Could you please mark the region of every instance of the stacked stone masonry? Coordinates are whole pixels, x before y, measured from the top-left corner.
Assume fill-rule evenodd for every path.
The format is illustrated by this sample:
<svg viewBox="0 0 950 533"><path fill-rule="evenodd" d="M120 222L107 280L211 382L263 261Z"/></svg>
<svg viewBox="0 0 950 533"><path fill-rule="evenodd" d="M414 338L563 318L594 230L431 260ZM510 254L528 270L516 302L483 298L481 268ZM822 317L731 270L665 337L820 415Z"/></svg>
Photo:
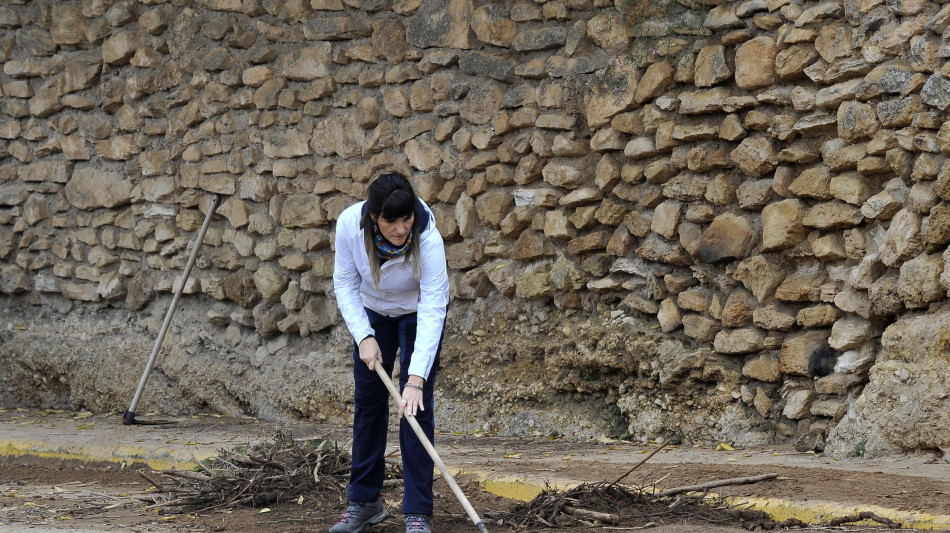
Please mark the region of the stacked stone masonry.
<svg viewBox="0 0 950 533"><path fill-rule="evenodd" d="M497 298L547 303L554 313L580 309L590 297L655 324L665 336L739 362L742 378L737 400L791 437L802 420L824 435L845 416L869 379L886 328L897 319L947 301L950 277L950 127L945 120L950 101L950 4L921 0L723 0L694 5L689 17L649 22L663 31L645 32L609 0L172 0L6 1L0 10L0 290L9 296L39 293L139 310L157 295L171 293L214 194L222 201L184 294L215 302L207 315L210 326L251 328L261 337L318 336L343 326L332 301L333 223L344 208L362 198L370 178L389 168L409 175L421 198L431 206L446 243L453 298L460 302Z"/></svg>

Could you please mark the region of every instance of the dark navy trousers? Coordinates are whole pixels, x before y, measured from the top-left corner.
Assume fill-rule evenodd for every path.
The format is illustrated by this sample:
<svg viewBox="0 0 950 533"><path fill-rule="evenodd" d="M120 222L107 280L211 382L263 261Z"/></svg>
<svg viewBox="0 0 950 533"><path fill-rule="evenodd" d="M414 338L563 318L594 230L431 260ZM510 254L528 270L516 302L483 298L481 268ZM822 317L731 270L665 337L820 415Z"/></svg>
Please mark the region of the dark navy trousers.
<svg viewBox="0 0 950 533"><path fill-rule="evenodd" d="M355 409L353 427L353 443L351 475L347 495L351 501L364 502L378 499L383 485L385 470L384 458L388 432L390 394L379 376L360 360L358 345L354 342ZM403 418L400 422L399 438L403 467L404 485L403 512L407 514L433 514L433 461L407 421ZM417 314L413 313L396 317L387 317L366 309L367 314L383 357L383 367L388 375L392 376L398 348L400 355L399 391L403 389L408 379L408 370L414 347L416 332ZM424 384L423 395L424 411L417 411L416 419L428 439L434 444L434 410L433 391L441 348L441 342L432 369Z"/></svg>

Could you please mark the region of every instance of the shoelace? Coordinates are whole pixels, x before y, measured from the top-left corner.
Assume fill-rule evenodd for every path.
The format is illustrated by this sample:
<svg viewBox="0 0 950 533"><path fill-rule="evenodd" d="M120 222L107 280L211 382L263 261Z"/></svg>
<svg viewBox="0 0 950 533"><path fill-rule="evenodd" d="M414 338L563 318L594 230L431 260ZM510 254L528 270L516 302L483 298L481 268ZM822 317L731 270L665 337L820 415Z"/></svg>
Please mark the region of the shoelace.
<svg viewBox="0 0 950 533"><path fill-rule="evenodd" d="M415 516L410 516L407 521L410 528L422 530L427 525L427 521L423 517Z"/></svg>
<svg viewBox="0 0 950 533"><path fill-rule="evenodd" d="M347 509L342 518L339 523L346 523L351 515L353 511L353 507Z"/></svg>

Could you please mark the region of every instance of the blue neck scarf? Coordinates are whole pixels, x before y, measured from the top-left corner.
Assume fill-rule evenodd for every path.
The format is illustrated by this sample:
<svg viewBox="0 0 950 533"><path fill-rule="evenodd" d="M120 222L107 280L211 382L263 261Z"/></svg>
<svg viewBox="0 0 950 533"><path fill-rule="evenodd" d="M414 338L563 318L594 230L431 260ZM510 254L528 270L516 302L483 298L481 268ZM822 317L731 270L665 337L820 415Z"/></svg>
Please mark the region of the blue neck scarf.
<svg viewBox="0 0 950 533"><path fill-rule="evenodd" d="M397 246L391 243L382 236L378 229L378 225L374 224L374 241L376 248L376 253L379 258L387 260L399 257L404 255L409 251L413 236L413 229L411 229L409 234L406 239L405 243L401 246Z"/></svg>

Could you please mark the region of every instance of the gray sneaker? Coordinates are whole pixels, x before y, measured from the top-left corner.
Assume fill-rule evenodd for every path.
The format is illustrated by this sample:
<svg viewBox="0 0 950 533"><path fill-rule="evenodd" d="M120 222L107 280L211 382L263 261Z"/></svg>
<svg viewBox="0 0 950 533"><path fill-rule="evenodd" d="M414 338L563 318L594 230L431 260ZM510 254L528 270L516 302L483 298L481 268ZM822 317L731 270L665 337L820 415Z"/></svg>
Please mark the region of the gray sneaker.
<svg viewBox="0 0 950 533"><path fill-rule="evenodd" d="M406 533L431 533L430 520L430 515L414 514L408 514L405 516L406 528Z"/></svg>
<svg viewBox="0 0 950 533"><path fill-rule="evenodd" d="M359 533L363 531L366 526L378 524L387 518L388 512L380 499L372 502L355 502L351 501L341 520L328 531L331 533Z"/></svg>

